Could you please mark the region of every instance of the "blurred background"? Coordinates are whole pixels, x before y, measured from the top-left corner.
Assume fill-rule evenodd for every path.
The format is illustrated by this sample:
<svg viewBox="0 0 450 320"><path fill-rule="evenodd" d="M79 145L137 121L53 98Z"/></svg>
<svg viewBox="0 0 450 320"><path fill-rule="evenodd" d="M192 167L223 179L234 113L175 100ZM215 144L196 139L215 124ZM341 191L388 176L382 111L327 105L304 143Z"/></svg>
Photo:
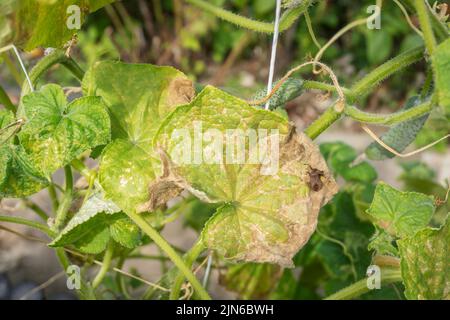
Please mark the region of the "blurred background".
<svg viewBox="0 0 450 320"><path fill-rule="evenodd" d="M174 66L184 72L198 85L211 84L239 97L250 99L267 84L272 36L239 28L181 0L128 0L116 2L90 15L78 35L78 43L72 48L71 55L85 70L97 60L112 59L128 62ZM385 1L381 17L382 32L370 32L364 24L346 33L326 51L321 61L332 67L342 86L348 86L391 57L421 44L421 39L407 23L400 9L391 1ZM70 299L75 297L66 288L64 276L56 277L60 270L52 251L44 246L22 239L11 233L0 230L0 298ZM394 159L369 164L377 170L377 178L399 188L436 194L445 195L445 181L450 175L450 153L447 140L412 158L402 160ZM358 106L362 109L371 112L388 113L398 110L409 97L418 93L425 79L425 64L420 62L383 82ZM311 8L310 15L314 32L319 44L323 45L340 29L351 21L368 16L367 9L375 1L329 0L320 2ZM301 17L286 31L280 35L274 79L280 78L291 68L314 57L319 49L310 36L305 18ZM331 97L323 92L310 90L288 103L284 111L301 131L332 103ZM346 147L359 155L373 141L361 129L359 124L349 119L343 119L318 138L318 143L344 142ZM261 21L274 20L275 0L209 0L210 3ZM0 80L14 104L18 101L20 92L19 84L25 79L13 55L3 54L0 66ZM199 222L196 217L190 224L188 213L185 219L169 224L163 233L175 245L187 250L195 239ZM443 114L432 114L411 148L418 148L436 140L450 132L450 124ZM338 272L326 269L327 265L336 265L336 261L323 261L330 257L330 252L320 259L322 274L317 282L333 279L336 288L321 288L332 291L350 280L352 271ZM130 261L127 266L133 272L156 282L161 272L159 264L151 261ZM218 277L219 271L215 271L212 294L217 298L236 298L236 284L219 285L227 276ZM43 81L60 83L67 87L78 85L68 73L56 66ZM316 284L310 286L302 282L295 290L278 297L285 298L319 297ZM23 55L28 71L45 54L42 48ZM325 76L316 76L307 68L296 76L329 82ZM298 274L287 275L268 270L266 276L282 277L300 282ZM41 192L33 198L45 209L50 207L46 194ZM4 200L1 211L20 208L20 203ZM340 186L356 188L354 182L339 178ZM157 248L150 246L144 250L148 254L158 254ZM384 297L400 297L397 288ZM349 188L350 199L354 199L356 189ZM312 261L311 266L302 269L311 272L316 264ZM22 210L20 214L31 218L32 213ZM268 297L264 295L244 295L239 297ZM32 232L23 227L21 231L33 236ZM380 135L384 128L373 128ZM42 284L45 289L31 290ZM352 202L354 212L358 211L357 205ZM363 201L370 202L370 193ZM55 180L63 180L57 173Z"/></svg>

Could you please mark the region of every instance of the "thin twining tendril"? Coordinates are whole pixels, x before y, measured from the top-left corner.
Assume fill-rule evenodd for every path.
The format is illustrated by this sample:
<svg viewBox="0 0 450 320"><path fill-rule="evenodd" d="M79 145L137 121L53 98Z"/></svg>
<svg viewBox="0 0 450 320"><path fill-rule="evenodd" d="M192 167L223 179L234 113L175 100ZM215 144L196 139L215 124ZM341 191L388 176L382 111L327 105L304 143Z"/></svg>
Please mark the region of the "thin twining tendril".
<svg viewBox="0 0 450 320"><path fill-rule="evenodd" d="M314 64L313 73L318 74L322 71L317 69L316 70L316 65L320 65L318 63L321 58L326 50L338 39L344 34L348 31L360 25L366 24L369 21L379 18L381 11L382 10L378 11L376 15L371 16L368 18L362 18L354 21L345 26L341 29L322 47L320 49L314 58L315 66ZM381 8L383 1L381 0L377 0L376 5L380 8Z"/></svg>
<svg viewBox="0 0 450 320"><path fill-rule="evenodd" d="M408 153L400 153L388 145L384 142L369 128L364 124L360 125L364 131L370 136L381 146L385 149L397 156L403 158L409 157L415 155L424 151L434 146L440 142L450 137L450 133L445 136L421 148Z"/></svg>

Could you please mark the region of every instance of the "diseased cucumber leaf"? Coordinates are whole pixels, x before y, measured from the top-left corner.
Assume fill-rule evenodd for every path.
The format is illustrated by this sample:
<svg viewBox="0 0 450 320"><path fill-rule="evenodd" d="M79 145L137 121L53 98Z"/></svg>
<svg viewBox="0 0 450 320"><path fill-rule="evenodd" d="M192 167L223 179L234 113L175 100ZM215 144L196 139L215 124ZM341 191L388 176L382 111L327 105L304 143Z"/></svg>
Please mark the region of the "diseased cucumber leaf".
<svg viewBox="0 0 450 320"><path fill-rule="evenodd" d="M110 139L110 120L105 106L98 97L83 97L75 100L68 104L61 86L50 84L42 87L40 91L31 93L23 97L23 111L26 121L19 134L20 141L35 166L48 176L58 169L68 164L84 152L97 146L107 143Z"/></svg>
<svg viewBox="0 0 450 320"><path fill-rule="evenodd" d="M449 248L450 240L450 229L448 221L439 229L426 228L418 232L414 236L399 240L398 242L401 259L401 268L403 281L406 289L405 294L407 298L415 300L432 299L450 299L450 252Z"/></svg>
<svg viewBox="0 0 450 320"><path fill-rule="evenodd" d="M97 254L105 250L111 238L123 246L131 249L139 245L141 241L140 229L111 201L105 200L101 194L95 193L88 199L60 233L48 246L57 247L68 245L72 245L84 253Z"/></svg>
<svg viewBox="0 0 450 320"><path fill-rule="evenodd" d="M188 102L195 93L191 81L182 73L171 67L162 67L140 64L129 64L118 62L101 62L96 64L87 72L83 82L83 90L85 94L101 96L108 107L111 119L112 142L103 150L99 172L99 180L106 193L106 197L111 199L125 211L138 211L137 207L149 199L148 187L155 178L155 174L160 175L160 162L153 150L152 139L162 119L177 105Z"/></svg>
<svg viewBox="0 0 450 320"><path fill-rule="evenodd" d="M37 192L48 185L49 182L38 169L34 167L29 158L20 145L15 145L13 135L18 126L14 124L14 116L12 112L5 110L0 110L0 129L2 129L0 136L0 197L13 197L15 198L27 196Z"/></svg>
<svg viewBox="0 0 450 320"><path fill-rule="evenodd" d="M389 234L403 237L412 235L421 229L427 226L435 210L434 200L432 196L428 196L420 193L412 192L401 192L382 182L379 182L376 188L374 198L370 207L366 212L374 218L377 225L386 230Z"/></svg>
<svg viewBox="0 0 450 320"><path fill-rule="evenodd" d="M412 143L413 143L416 137L423 127L430 114L427 114L419 118L397 124L390 128L381 138L382 141L394 149L398 152L402 152ZM373 142L366 148L365 153L370 160L383 160L395 157L396 156L376 142ZM418 96L414 96L409 99L402 110L406 110L418 105L422 102Z"/></svg>
<svg viewBox="0 0 450 320"><path fill-rule="evenodd" d="M71 11L67 9L72 5L76 5L80 10L80 21L80 27L88 14L97 10L108 4L115 0L16 0L9 6L13 9L4 13L7 20L9 20L8 25L13 31L8 33L9 39L5 37L4 42L8 39L28 51L38 47L61 47L78 31L76 27L73 23L77 21L77 11ZM15 22L20 21L20 24Z"/></svg>
<svg viewBox="0 0 450 320"><path fill-rule="evenodd" d="M436 89L438 93L440 106L444 108L447 118L450 118L450 39L443 42L436 48L435 52L432 57L433 64L435 72Z"/></svg>
<svg viewBox="0 0 450 320"><path fill-rule="evenodd" d="M163 123L154 140L156 147L160 149L165 165L166 174L150 187L155 194L160 190L166 190L171 183L177 187L186 189L203 201L223 204L207 223L202 233L203 240L206 245L228 259L261 262L269 262L287 266L292 266L292 257L307 241L315 228L319 209L337 191L337 187L326 166L316 146L304 135L294 133L285 119L271 112L249 106L246 102L208 85L189 105L178 107ZM270 146L276 146L276 141L280 141L278 162L271 173L269 169L270 163L254 164L247 160L252 158L258 150L258 144L265 142ZM234 146L230 137L241 138L250 130L266 130L266 137L260 137L259 143L244 142L240 162L233 151L226 152L227 147ZM321 173L320 178L321 186L315 191L309 188L310 175L314 168ZM211 137L201 143L190 145L201 134Z"/></svg>

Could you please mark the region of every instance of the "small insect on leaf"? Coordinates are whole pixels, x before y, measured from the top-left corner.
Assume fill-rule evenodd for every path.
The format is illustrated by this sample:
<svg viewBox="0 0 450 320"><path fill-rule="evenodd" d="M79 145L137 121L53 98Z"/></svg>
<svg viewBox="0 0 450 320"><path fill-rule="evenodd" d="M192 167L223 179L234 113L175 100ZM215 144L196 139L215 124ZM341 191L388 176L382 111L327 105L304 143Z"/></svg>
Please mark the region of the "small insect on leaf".
<svg viewBox="0 0 450 320"><path fill-rule="evenodd" d="M323 187L322 177L324 176L324 172L320 170L313 168L311 168L311 170L309 173L309 180L308 184L311 189L312 190L316 192L320 191Z"/></svg>

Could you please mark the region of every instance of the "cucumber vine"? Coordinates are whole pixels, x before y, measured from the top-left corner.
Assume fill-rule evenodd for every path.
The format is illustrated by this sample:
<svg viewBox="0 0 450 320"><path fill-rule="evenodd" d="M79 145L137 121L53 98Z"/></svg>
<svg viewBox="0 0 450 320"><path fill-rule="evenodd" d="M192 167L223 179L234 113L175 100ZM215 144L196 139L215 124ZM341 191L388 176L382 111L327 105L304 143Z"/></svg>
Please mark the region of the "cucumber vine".
<svg viewBox="0 0 450 320"><path fill-rule="evenodd" d="M249 102L209 85L196 91L191 79L176 68L146 64L130 64L117 61L97 61L84 70L63 46L68 40L73 46L75 30L69 30L58 15L66 9L62 3L20 2L7 8L8 15L0 20L0 28L15 21L22 26L6 39L28 51L37 47L54 47L34 66L21 86L20 101L14 103L0 83L0 137L0 198L19 198L21 204L36 213L39 222L7 214L0 215L2 230L12 230L2 224L20 224L42 232L65 270L82 260L86 266L99 265L98 273L91 279L83 272L78 294L83 299L101 299L100 290L111 271L117 271L116 285L123 297L132 298L125 276L140 280L149 286L141 298L179 299L189 297L208 300L215 296L201 282L194 266L212 255L213 265L226 270L226 286L246 297L257 297L258 289L273 298L282 297L277 289L292 282L294 276L290 269L301 264L307 277L317 264L333 275L349 271L354 283L344 288L338 283L326 299L351 299L370 294L366 277L355 282L354 276L363 274L370 261L359 267L354 261L371 253L380 261L397 261L381 267L381 284L385 286L401 282L405 288L404 295L409 299L449 299L448 246L450 239L447 215L437 216L445 202L437 202L433 196L413 191L400 191L382 182L375 183L378 174L369 163L361 160L354 149L343 143L327 143L317 146L314 140L343 118L365 125L388 126L389 131L366 149L364 157L376 161L395 157L413 143L429 117L439 111L450 117L450 32L444 18L424 0L399 0L395 2L410 30L423 43L382 63L347 87L320 58L346 32L358 33L367 19L356 19L339 31L323 46L314 33L314 7L334 4L318 0L284 1L279 30L284 33L303 18L317 51L316 58L294 68L276 83L268 96L257 95ZM365 99L387 79L419 63L426 64L429 70L421 93L395 113L375 113L364 110ZM264 132L265 145L279 144L276 172L267 174L271 164L266 153L263 163L228 163L223 154L232 144L229 136L215 141L215 134L230 130ZM301 132L297 131L280 111L287 102L312 89L329 93L332 100L327 108ZM183 5L252 32L272 34L275 24L243 16L204 0L185 0ZM143 256L139 249L150 242L160 249L164 274L156 284L121 270L126 260ZM200 235L191 249L185 252L170 244L161 233L165 225L184 215L187 210L195 217L190 220ZM68 102L62 86L44 83L47 73L59 65L79 83L81 96ZM292 73L309 66L317 74L325 71L333 81L292 78ZM54 211L48 214L29 197L45 188ZM83 5L85 15L115 1L74 1L73 5ZM330 270L328 260L342 250L343 269ZM244 157L257 157L259 149L248 142L242 150ZM65 175L64 186L56 185L52 176L60 168ZM37 22L26 20L33 11L51 17ZM252 282L246 289L229 280L235 276ZM220 140L225 143L217 154L211 154L212 144ZM89 157L99 165L91 169L86 163ZM414 167L409 169L423 174L424 168ZM270 111L260 108L267 101L271 107ZM184 141L179 129L184 129L188 138ZM346 182L338 187L336 178L340 177ZM441 193L443 186L432 185ZM380 15L389 8L383 4ZM204 139L199 148L194 143ZM314 232L318 223L321 232ZM380 6L384 1L373 1Z"/></svg>

